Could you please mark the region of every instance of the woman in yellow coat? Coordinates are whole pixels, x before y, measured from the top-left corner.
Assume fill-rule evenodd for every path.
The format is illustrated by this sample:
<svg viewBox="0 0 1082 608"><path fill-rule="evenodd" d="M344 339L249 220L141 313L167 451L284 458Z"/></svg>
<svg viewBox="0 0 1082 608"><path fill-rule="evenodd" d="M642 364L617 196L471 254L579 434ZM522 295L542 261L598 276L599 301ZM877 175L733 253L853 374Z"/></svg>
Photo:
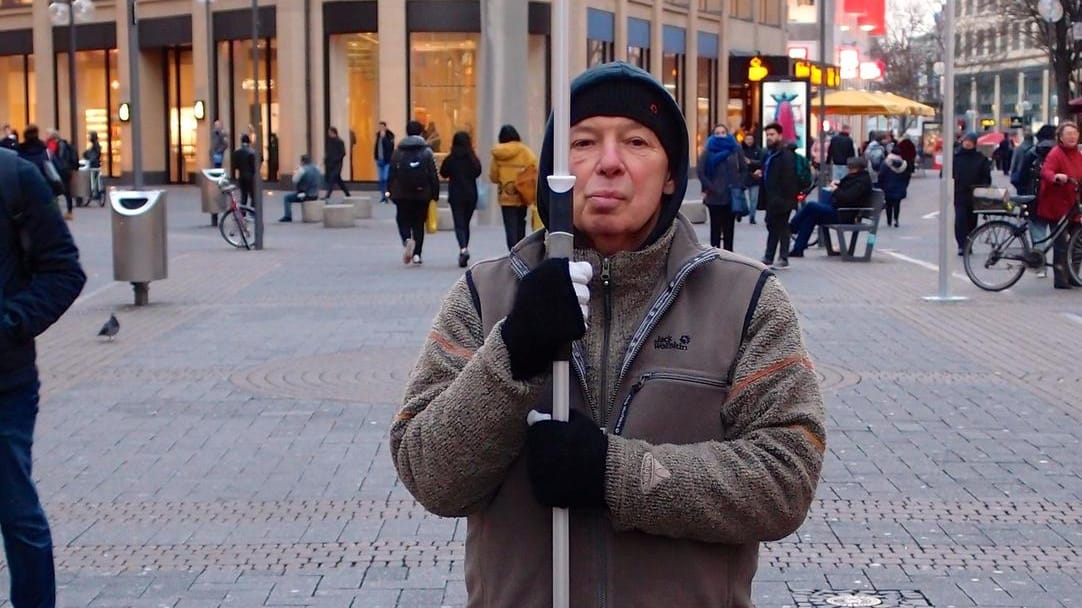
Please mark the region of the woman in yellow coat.
<svg viewBox="0 0 1082 608"><path fill-rule="evenodd" d="M508 250L511 250L526 234L526 220L529 202L521 196L516 187L516 179L523 170L531 166L537 167L538 159L529 147L522 143L518 131L510 124L501 126L498 137L498 144L492 148L489 178L491 182L497 184Z"/></svg>

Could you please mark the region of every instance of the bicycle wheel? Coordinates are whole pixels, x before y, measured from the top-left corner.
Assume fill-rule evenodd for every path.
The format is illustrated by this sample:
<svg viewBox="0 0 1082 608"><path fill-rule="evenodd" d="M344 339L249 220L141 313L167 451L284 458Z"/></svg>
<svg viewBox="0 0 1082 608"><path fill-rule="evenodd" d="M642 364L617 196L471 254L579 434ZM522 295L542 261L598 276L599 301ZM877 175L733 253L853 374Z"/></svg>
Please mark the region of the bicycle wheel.
<svg viewBox="0 0 1082 608"><path fill-rule="evenodd" d="M966 274L975 285L987 291L1001 291L1012 286L1023 276L1026 266L1022 260L1025 249L1024 234L1016 235L1017 226L1007 221L995 220L983 224L969 234L966 245L963 258Z"/></svg>
<svg viewBox="0 0 1082 608"><path fill-rule="evenodd" d="M1082 230L1076 228L1069 239L1067 249L1067 254L1068 268L1071 280L1076 283L1082 283Z"/></svg>
<svg viewBox="0 0 1082 608"><path fill-rule="evenodd" d="M236 209L228 212L222 216L219 222L219 227L222 237L231 245L238 248L250 249L250 245L254 240L254 230L255 224L254 211L238 206Z"/></svg>

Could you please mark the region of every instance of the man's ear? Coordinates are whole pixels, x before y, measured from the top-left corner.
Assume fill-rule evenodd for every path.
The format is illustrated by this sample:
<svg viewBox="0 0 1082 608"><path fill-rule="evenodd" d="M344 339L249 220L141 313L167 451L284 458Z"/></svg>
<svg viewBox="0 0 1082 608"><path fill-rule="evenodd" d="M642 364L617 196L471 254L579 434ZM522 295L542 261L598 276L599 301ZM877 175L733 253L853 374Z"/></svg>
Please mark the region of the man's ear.
<svg viewBox="0 0 1082 608"><path fill-rule="evenodd" d="M675 189L675 181L672 179L671 174L669 174L663 187L663 194L670 195L674 193Z"/></svg>

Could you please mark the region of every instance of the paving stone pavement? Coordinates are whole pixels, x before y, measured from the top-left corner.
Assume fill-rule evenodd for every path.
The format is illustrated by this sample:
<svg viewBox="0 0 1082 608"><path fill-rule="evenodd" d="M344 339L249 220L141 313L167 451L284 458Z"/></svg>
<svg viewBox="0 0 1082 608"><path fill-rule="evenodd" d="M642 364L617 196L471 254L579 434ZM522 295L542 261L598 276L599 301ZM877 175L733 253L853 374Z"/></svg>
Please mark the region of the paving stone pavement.
<svg viewBox="0 0 1082 608"><path fill-rule="evenodd" d="M398 483L387 454L386 435L406 378L443 293L460 274L452 234L443 232L426 239L424 267L403 267L388 205L354 229L328 230L312 224L267 225L265 252L232 251L200 213L194 188L168 188L170 279L151 284L151 306L135 309L128 286L112 282L108 211L80 208L72 225L91 279L80 301L38 344L45 392L37 432L35 472L53 527L62 607L323 606L369 608L464 606L464 522L428 516ZM760 607L820 606L837 593L880 597L883 606L1068 607L1082 605L1082 460L1078 433L1082 392L1076 365L1082 353L1082 293L1056 291L1031 275L1004 294L986 294L954 275L950 288L971 300L947 306L921 301L935 291L937 181L917 177L903 206L903 228L883 228L872 264L845 264L813 250L780 275L796 302L824 386L829 416L829 442L822 482L808 521L791 537L764 545L754 594ZM474 234L474 259L501 253L502 228L479 225ZM766 230L744 223L737 227L737 251L758 258ZM123 325L115 342L101 342L94 333L112 311ZM277 217L278 195L268 197L268 217Z"/></svg>

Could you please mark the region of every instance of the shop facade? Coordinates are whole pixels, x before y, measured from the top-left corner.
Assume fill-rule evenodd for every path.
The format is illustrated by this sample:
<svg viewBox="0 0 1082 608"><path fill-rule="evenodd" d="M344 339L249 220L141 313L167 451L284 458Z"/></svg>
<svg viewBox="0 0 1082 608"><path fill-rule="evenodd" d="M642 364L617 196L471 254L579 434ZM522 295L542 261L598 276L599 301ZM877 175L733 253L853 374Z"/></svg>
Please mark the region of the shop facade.
<svg viewBox="0 0 1082 608"><path fill-rule="evenodd" d="M361 183L376 180L373 151L378 122L385 121L400 138L409 119L421 121L434 148L446 152L456 131L468 131L484 160L501 123L515 123L527 144L539 148L550 103L551 33L548 1L492 3L469 0L260 0L256 46L252 43L252 13L246 0L164 0L138 4L140 108L132 108L141 125L144 175L148 184L186 182L210 161L209 142L214 118L221 120L234 147L245 133L263 153L263 174L269 181L286 183L302 152L322 161L328 127L335 127L346 144L345 178ZM785 36L770 6L783 0L731 3L733 14L723 14L714 0L581 0L572 2L571 73L605 61L626 60L652 72L686 111L694 154L714 123L730 121L733 77L727 56L747 48L783 55ZM130 100L127 2L96 0L92 20L76 25L77 125L69 125L68 29L51 24L47 2L0 4L0 77L7 86L0 98L0 119L20 131L29 123L58 128L81 149L93 131L103 146L103 172L122 181L130 177L130 124L119 120L120 106Z"/></svg>

